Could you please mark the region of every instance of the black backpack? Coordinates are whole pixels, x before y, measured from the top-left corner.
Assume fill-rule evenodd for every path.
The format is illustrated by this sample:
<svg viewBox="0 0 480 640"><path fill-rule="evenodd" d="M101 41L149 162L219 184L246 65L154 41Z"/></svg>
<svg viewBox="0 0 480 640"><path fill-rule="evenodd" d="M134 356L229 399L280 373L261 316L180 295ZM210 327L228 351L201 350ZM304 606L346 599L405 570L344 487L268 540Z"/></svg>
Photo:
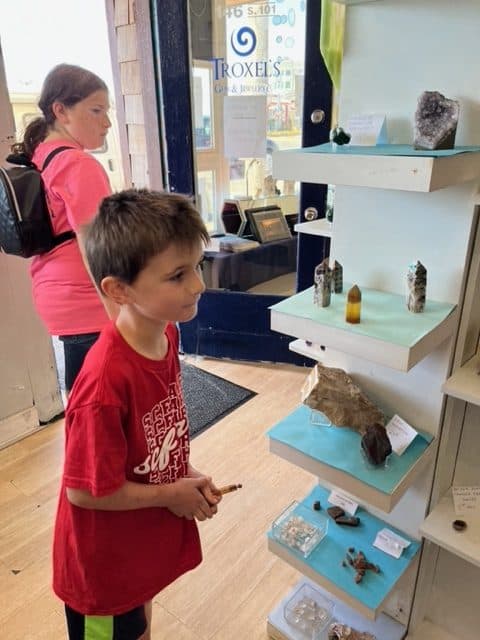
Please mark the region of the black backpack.
<svg viewBox="0 0 480 640"><path fill-rule="evenodd" d="M6 158L7 162L18 165L8 169L0 168L0 248L5 253L26 258L47 252L62 243L75 237L74 231L68 231L58 235L54 235L50 216L45 195L45 191L41 173L25 154L11 154ZM47 157L43 165L42 172L56 154L73 147L62 146L53 150Z"/></svg>

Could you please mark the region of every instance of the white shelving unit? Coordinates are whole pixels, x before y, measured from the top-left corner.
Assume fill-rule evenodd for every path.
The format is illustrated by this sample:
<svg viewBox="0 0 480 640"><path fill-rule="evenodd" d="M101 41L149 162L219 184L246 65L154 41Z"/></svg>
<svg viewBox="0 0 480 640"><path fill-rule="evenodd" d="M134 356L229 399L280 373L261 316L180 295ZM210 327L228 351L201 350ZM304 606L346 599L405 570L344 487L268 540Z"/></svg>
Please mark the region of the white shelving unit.
<svg viewBox="0 0 480 640"><path fill-rule="evenodd" d="M271 308L271 328L294 338L290 348L329 367L340 367L388 414L397 413L416 428L433 436L433 442L416 470L397 494L369 484L355 466L340 469L324 456L328 443L323 442L318 452L310 424L300 425L289 434L275 428L269 433L271 451L317 475L319 484L353 495L372 516L382 510L390 527L425 537L423 554L377 605L366 608L345 592L334 574L325 579L324 566L297 556L274 540L269 542L271 550L367 618L385 614L403 624L411 640L477 640L480 623L478 600L480 556L473 521L461 535L452 529L453 503L445 493L451 484L480 484L476 437L480 411L465 411L461 402L480 403L474 354L480 332L480 303L476 303L476 283L480 281L480 230L477 211L480 171L479 136L465 109L454 152L421 153L406 145L372 148L328 145L273 153L274 178L335 185L335 230L331 237L331 255L342 264L345 282L358 285L362 292L361 323L356 326L344 326L345 297L333 296L330 308L315 308L311 288ZM477 99L469 83L480 52L477 36L480 6L475 0L458 0L458 22L452 23L448 9L426 0L388 0L384 2L341 0L344 4L354 4L345 21L349 47L344 50L338 120L344 126L353 115L385 112L389 139L403 141L408 136L404 121L412 121L419 92L418 77L428 78L427 87L468 102ZM405 277L408 263L420 259L428 271L427 303L424 314L409 314L405 309ZM405 340L399 336L414 322L432 320L428 304L436 300L445 305L443 315ZM434 46L440 36L445 45L444 67L440 70ZM349 456L359 443L333 447ZM427 29L435 12L435 33ZM277 633L275 621L269 620L269 632ZM371 540L361 548L369 556ZM468 421L468 439L463 428ZM378 640L389 638L379 633Z"/></svg>
<svg viewBox="0 0 480 640"><path fill-rule="evenodd" d="M448 395L456 398L476 405L480 405L480 376L479 372L480 364L480 356L474 356L463 366L458 369L445 383L442 387L443 392Z"/></svg>
<svg viewBox="0 0 480 640"><path fill-rule="evenodd" d="M362 320L360 324L350 325L345 321L346 292L350 285L345 285L343 294L333 294L331 305L325 308L318 307L313 304L313 287L301 292L271 307L271 328L276 331L347 353L402 371L408 371L449 337L451 336L458 323L458 317L454 305L429 301L423 314L412 314L406 308L404 296L362 287Z"/></svg>
<svg viewBox="0 0 480 640"><path fill-rule="evenodd" d="M462 558L468 562L480 567L480 522L468 517L463 516L459 517L455 513L452 496L449 493L442 497L423 523L420 528L420 532L424 537L450 552ZM467 528L461 532L455 530L452 525L453 521L459 518L467 523Z"/></svg>
<svg viewBox="0 0 480 640"><path fill-rule="evenodd" d="M458 637L452 635L437 625L436 625L429 621L424 621L418 631L414 634L408 634L405 640L458 640Z"/></svg>
<svg viewBox="0 0 480 640"><path fill-rule="evenodd" d="M480 154L469 151L441 157L430 157L426 155L415 155L415 151L411 148L411 155L373 155L374 148L368 147L372 155L365 155L361 147L353 148L359 153L352 153L352 148L340 147L328 143L315 147L274 152L273 157L275 175L281 179L299 180L310 183L345 185L418 192L429 192L477 179L480 171Z"/></svg>
<svg viewBox="0 0 480 640"><path fill-rule="evenodd" d="M294 229L296 232L325 237L332 237L332 223L325 218L316 220L310 221L295 224Z"/></svg>
<svg viewBox="0 0 480 640"><path fill-rule="evenodd" d="M268 431L270 451L275 454L321 478L322 483L330 488L340 487L360 503L369 505L389 514L405 493L414 483L419 474L431 463L436 451L436 443L427 441L419 435L402 458L393 453L386 468L370 470L363 459L359 434L349 429L343 429L314 425L311 421L311 411L306 406L301 406Z"/></svg>
<svg viewBox="0 0 480 640"><path fill-rule="evenodd" d="M289 343L289 350L314 360L321 361L325 354L325 348L320 345L300 339L298 339Z"/></svg>
<svg viewBox="0 0 480 640"><path fill-rule="evenodd" d="M333 602L333 616L332 621L338 620L357 629L374 634L376 638L383 640L403 640L406 630L405 626L382 614L378 617L376 621L372 621L362 616L356 611L347 606L344 602L323 589L317 584L307 578L302 578L270 614L267 623L267 630L270 637L274 640L304 640L301 632L286 621L284 614L284 607L302 585L312 586L326 598ZM327 640L327 629L318 640Z"/></svg>

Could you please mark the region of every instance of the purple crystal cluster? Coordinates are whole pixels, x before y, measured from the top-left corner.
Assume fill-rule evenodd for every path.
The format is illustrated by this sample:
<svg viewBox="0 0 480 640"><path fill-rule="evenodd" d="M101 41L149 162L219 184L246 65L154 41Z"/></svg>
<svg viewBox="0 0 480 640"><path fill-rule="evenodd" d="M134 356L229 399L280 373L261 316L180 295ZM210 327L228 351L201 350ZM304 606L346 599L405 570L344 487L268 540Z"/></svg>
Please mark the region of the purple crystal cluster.
<svg viewBox="0 0 480 640"><path fill-rule="evenodd" d="M449 99L437 91L424 91L418 99L415 115L414 140L414 148L419 149L431 150L442 149L450 149L454 148L455 138L459 115L459 101Z"/></svg>

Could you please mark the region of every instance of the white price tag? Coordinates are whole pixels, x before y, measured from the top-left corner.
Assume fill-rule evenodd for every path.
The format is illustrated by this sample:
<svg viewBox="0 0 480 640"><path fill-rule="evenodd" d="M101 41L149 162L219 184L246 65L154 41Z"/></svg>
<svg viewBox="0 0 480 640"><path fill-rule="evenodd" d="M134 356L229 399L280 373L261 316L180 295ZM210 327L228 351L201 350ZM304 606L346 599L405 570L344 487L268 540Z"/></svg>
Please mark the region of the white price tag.
<svg viewBox="0 0 480 640"><path fill-rule="evenodd" d="M393 451L399 456L403 454L410 444L419 433L414 429L405 421L397 415L393 416L386 426L386 431L391 443Z"/></svg>
<svg viewBox="0 0 480 640"><path fill-rule="evenodd" d="M343 494L336 491L332 491L327 501L331 504L339 507L343 509L347 513L352 516L353 516L358 508L358 503L355 502L350 498Z"/></svg>
<svg viewBox="0 0 480 640"><path fill-rule="evenodd" d="M454 503L454 507L456 515L464 515L480 516L480 486L452 486L452 494Z"/></svg>
<svg viewBox="0 0 480 640"><path fill-rule="evenodd" d="M400 558L404 549L410 545L410 541L405 539L388 529L384 528L378 532L373 545L384 552L396 558Z"/></svg>
<svg viewBox="0 0 480 640"><path fill-rule="evenodd" d="M363 115L353 115L347 122L346 130L351 136L350 145L364 145L373 146L379 144L387 144L386 116L383 114L367 114Z"/></svg>

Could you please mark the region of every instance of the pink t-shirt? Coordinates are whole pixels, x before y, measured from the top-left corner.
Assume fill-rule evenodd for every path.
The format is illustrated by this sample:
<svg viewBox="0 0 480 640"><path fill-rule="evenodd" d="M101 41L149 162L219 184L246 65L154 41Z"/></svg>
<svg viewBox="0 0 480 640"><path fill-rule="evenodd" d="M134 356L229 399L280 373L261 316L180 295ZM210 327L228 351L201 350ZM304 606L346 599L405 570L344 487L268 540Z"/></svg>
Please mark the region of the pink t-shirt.
<svg viewBox="0 0 480 640"><path fill-rule="evenodd" d="M85 267L76 239L64 243L47 253L33 258L31 268L33 298L36 309L51 335L74 335L100 331L108 319L104 307ZM100 203L111 191L107 175L97 160L78 146L60 153L54 157L42 175L44 181L55 234L70 230L76 231L95 216ZM32 159L35 164L41 168L48 154L59 146L76 146L67 139L41 143L36 149Z"/></svg>

